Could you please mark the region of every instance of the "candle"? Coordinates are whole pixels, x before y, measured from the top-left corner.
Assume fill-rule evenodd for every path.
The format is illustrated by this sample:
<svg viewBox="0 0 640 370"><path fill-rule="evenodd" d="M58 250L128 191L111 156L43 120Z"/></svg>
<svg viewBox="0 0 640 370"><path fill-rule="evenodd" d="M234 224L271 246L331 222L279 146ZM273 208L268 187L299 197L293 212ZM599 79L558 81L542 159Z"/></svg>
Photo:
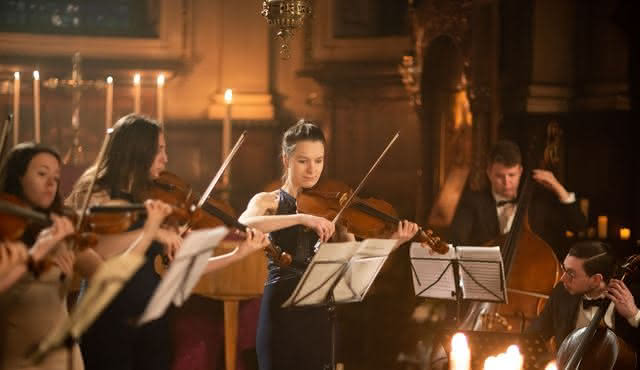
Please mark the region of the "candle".
<svg viewBox="0 0 640 370"><path fill-rule="evenodd" d="M164 95L163 91L165 80L164 74L159 74L157 78L157 96L156 94L157 102L157 118L158 122L163 123L164 121Z"/></svg>
<svg viewBox="0 0 640 370"><path fill-rule="evenodd" d="M40 135L40 80L39 71L35 70L33 73L33 78L34 78L33 82L34 106L34 139L36 143L40 143L41 140Z"/></svg>
<svg viewBox="0 0 640 370"><path fill-rule="evenodd" d="M109 129L112 124L113 102L113 77L109 75L106 79L106 94L105 117L105 129Z"/></svg>
<svg viewBox="0 0 640 370"><path fill-rule="evenodd" d="M19 131L20 109L19 111L20 103L20 72L14 72L13 97L13 142L14 146L18 144L19 138Z"/></svg>
<svg viewBox="0 0 640 370"><path fill-rule="evenodd" d="M449 361L449 370L470 370L470 349L469 349L466 336L462 333L457 333L452 337L451 344L451 349Z"/></svg>
<svg viewBox="0 0 640 370"><path fill-rule="evenodd" d="M555 361L551 361L545 366L544 370L558 370L558 368Z"/></svg>
<svg viewBox="0 0 640 370"><path fill-rule="evenodd" d="M589 217L589 199L585 198L581 198L583 199L580 199L579 204L580 209L587 220Z"/></svg>
<svg viewBox="0 0 640 370"><path fill-rule="evenodd" d="M134 84L134 113L140 113L141 103L141 77L139 73L136 73L133 80Z"/></svg>
<svg viewBox="0 0 640 370"><path fill-rule="evenodd" d="M627 228L622 227L619 231L619 235L621 240L629 240L630 238L631 232L629 228Z"/></svg>
<svg viewBox="0 0 640 370"><path fill-rule="evenodd" d="M523 356L520 353L518 346L512 345L508 347L507 351L496 356L490 356L485 360L483 370L520 370L523 368L524 360Z"/></svg>
<svg viewBox="0 0 640 370"><path fill-rule="evenodd" d="M226 106L226 111L225 116L223 121L222 134L222 160L224 160L229 154L231 146L231 132L232 130L231 125L232 99L233 95L231 89L227 89L224 94L224 98ZM223 175L222 184L224 188L228 188L229 184L230 169L227 169Z"/></svg>
<svg viewBox="0 0 640 370"><path fill-rule="evenodd" d="M597 232L598 238L603 239L607 239L607 235L608 217L603 215L602 216L598 216L597 221Z"/></svg>

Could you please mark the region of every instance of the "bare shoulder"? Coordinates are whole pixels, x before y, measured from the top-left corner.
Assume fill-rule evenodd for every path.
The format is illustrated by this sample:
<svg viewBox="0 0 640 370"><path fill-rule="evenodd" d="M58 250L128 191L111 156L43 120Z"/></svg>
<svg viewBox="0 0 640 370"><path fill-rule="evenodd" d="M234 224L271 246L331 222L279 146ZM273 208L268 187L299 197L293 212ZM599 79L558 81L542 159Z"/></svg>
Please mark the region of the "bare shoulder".
<svg viewBox="0 0 640 370"><path fill-rule="evenodd" d="M279 199L279 193L277 190L270 192L262 192L255 195L250 201L247 210L254 211L251 213L258 213L263 215L268 214L272 214L277 210Z"/></svg>

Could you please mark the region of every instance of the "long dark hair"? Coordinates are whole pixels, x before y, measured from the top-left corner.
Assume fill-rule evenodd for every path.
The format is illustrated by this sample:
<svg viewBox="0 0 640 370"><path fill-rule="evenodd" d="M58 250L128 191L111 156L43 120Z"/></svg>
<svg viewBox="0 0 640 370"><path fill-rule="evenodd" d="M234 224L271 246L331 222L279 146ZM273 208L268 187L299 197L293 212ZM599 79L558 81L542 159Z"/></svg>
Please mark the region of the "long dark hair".
<svg viewBox="0 0 640 370"><path fill-rule="evenodd" d="M135 200L140 200L140 196L148 187L150 183L149 171L158 151L158 139L162 132L162 128L159 123L147 117L136 114L129 114L119 119L113 127L113 131L102 162L97 169L97 163L92 166L83 174L74 187L72 196L80 192L85 192L91 177L98 171L96 185L102 190L106 190L112 197L123 191L129 191Z"/></svg>
<svg viewBox="0 0 640 370"><path fill-rule="evenodd" d="M22 177L24 176L30 163L35 156L41 153L46 153L55 157L61 167L61 158L58 152L50 147L32 142L25 142L17 145L10 150L0 170L0 191L14 195L25 201L26 201L21 182ZM58 184L53 202L47 209L41 209L37 206L36 209L43 212L60 212L62 205L62 199L60 193L60 188Z"/></svg>
<svg viewBox="0 0 640 370"><path fill-rule="evenodd" d="M283 135L281 145L281 154L283 158L290 155L294 151L298 142L303 141L320 141L326 148L326 140L323 131L313 122L302 119L295 124L287 129ZM286 168L284 168L282 178L283 183L286 179L287 173Z"/></svg>

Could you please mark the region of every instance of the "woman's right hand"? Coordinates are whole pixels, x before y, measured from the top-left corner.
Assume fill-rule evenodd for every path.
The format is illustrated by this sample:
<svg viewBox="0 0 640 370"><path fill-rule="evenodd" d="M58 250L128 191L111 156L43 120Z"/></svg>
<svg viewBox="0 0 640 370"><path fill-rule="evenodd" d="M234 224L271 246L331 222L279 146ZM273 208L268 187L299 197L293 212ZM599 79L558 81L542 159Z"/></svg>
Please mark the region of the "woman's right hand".
<svg viewBox="0 0 640 370"><path fill-rule="evenodd" d="M330 221L324 218L312 215L306 214L300 214L301 220L301 224L313 230L319 237L324 243L331 238L335 231L335 225Z"/></svg>
<svg viewBox="0 0 640 370"><path fill-rule="evenodd" d="M144 202L147 210L147 219L144 227L146 231L153 235L153 239L159 242L165 246L165 251L170 260L174 260L173 259L182 242L182 239L175 231L163 228L161 226L167 216L171 214L173 210L171 206L164 202L159 200L148 200Z"/></svg>

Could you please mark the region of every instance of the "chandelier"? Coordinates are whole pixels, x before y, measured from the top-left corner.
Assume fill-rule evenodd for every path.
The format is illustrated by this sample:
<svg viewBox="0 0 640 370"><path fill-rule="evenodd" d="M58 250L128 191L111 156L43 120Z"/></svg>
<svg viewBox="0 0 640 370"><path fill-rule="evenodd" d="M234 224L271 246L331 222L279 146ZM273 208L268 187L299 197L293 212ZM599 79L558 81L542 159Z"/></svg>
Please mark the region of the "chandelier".
<svg viewBox="0 0 640 370"><path fill-rule="evenodd" d="M275 36L281 41L280 54L283 59L288 59L290 56L288 44L294 33L295 29L303 25L305 17L310 16L312 12L310 6L306 0L264 0L261 15L265 17L269 25L276 25L280 28Z"/></svg>

